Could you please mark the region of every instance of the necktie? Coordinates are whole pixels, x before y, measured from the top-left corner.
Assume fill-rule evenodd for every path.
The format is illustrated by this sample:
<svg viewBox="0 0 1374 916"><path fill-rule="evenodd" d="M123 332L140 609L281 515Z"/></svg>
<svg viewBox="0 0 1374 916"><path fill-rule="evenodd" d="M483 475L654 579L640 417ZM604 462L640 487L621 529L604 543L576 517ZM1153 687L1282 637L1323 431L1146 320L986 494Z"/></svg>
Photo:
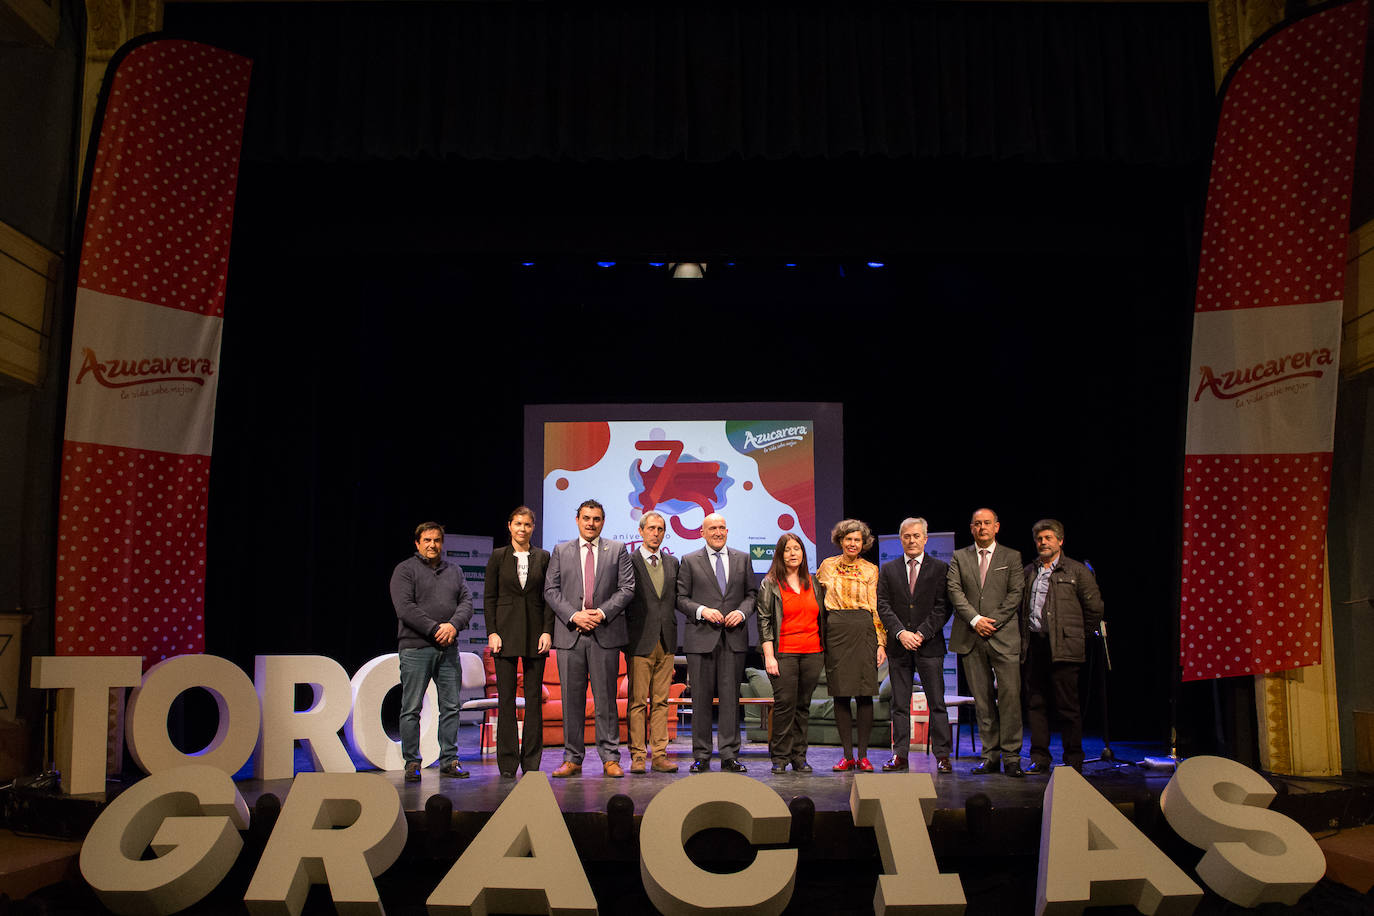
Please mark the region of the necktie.
<svg viewBox="0 0 1374 916"><path fill-rule="evenodd" d="M583 605L584 609L594 608L594 582L595 572L593 546L591 542L583 542L586 550L584 565L584 601Z"/></svg>
<svg viewBox="0 0 1374 916"><path fill-rule="evenodd" d="M721 552L715 552L715 574L722 597L725 595L727 583L725 569L723 565Z"/></svg>
<svg viewBox="0 0 1374 916"><path fill-rule="evenodd" d="M984 548L979 550L980 557L979 562L980 582L980 586L984 585L989 565L989 557L990 551Z"/></svg>
<svg viewBox="0 0 1374 916"><path fill-rule="evenodd" d="M918 577L920 564L918 560L913 559L908 562L909 570L909 590L914 594L916 583Z"/></svg>

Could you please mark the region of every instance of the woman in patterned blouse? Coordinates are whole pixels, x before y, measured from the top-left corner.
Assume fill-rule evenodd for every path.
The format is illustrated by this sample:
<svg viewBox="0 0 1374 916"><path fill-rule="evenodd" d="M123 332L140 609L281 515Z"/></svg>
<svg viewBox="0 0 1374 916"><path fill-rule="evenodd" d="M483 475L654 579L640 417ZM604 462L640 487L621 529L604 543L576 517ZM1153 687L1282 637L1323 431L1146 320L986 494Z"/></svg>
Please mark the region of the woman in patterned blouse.
<svg viewBox="0 0 1374 916"><path fill-rule="evenodd" d="M869 526L857 519L845 519L832 528L831 539L842 550L840 555L827 558L818 567L816 578L825 588L825 665L828 689L834 701L835 719L845 757L832 769L841 772L855 769L872 773L873 767L866 756L873 719L873 697L879 692L877 669L885 659L886 634L877 613L876 602L878 567L859 555L872 547L874 540ZM857 735L852 735L855 725L850 706L851 698L857 706Z"/></svg>

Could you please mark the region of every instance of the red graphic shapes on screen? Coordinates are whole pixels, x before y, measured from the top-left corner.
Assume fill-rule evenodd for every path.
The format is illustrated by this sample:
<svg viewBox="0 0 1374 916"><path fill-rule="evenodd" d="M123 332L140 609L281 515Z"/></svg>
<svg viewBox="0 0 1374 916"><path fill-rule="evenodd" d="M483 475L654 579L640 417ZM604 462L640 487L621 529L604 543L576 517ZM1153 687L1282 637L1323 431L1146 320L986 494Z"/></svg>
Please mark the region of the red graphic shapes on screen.
<svg viewBox="0 0 1374 916"><path fill-rule="evenodd" d="M569 486L569 480L565 477L560 477L555 482L556 488L561 491L567 490Z"/></svg>
<svg viewBox="0 0 1374 916"><path fill-rule="evenodd" d="M795 520L791 514L787 513L779 514L777 522L778 528L783 531L789 531L795 526Z"/></svg>
<svg viewBox="0 0 1374 916"><path fill-rule="evenodd" d="M646 512L664 503L678 502L698 506L707 516L715 511L717 491L725 482L720 463L711 461L680 461L684 448L681 440L640 440L635 443L636 449L642 451L667 451L667 455L656 459L646 467L642 459L637 462L642 485L638 494L639 508ZM688 528L674 515L669 523L677 535L684 538L697 539L702 535L700 527Z"/></svg>
<svg viewBox="0 0 1374 916"><path fill-rule="evenodd" d="M545 450L544 477L554 470L579 471L593 466L605 456L610 442L609 424L604 421L588 422L551 422L545 424Z"/></svg>
<svg viewBox="0 0 1374 916"><path fill-rule="evenodd" d="M742 488L746 491L751 491L754 485L752 481L743 481Z"/></svg>

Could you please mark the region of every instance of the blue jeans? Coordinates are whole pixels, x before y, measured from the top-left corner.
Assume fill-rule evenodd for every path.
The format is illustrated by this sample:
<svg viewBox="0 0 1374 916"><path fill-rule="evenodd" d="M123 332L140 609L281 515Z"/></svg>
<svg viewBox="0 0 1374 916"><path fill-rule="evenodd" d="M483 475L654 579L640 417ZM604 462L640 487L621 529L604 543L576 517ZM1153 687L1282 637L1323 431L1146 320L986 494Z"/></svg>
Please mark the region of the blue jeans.
<svg viewBox="0 0 1374 916"><path fill-rule="evenodd" d="M460 691L461 679L457 646L440 647L399 648L399 670L402 693L399 726L403 758L407 762L420 762L420 715L424 694L430 681L435 683L439 704L438 736L441 766L457 758L456 742L459 724Z"/></svg>

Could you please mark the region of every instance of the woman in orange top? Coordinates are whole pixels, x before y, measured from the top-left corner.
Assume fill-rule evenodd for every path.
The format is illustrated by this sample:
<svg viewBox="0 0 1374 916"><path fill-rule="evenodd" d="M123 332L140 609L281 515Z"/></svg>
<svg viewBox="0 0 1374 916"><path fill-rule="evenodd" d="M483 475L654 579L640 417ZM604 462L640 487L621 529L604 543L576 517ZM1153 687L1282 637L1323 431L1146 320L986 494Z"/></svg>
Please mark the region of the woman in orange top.
<svg viewBox="0 0 1374 916"><path fill-rule="evenodd" d="M815 578L826 589L824 604L825 610L824 651L828 690L834 699L835 719L845 757L833 769L841 772L853 769L872 773L873 767L866 755L873 718L873 697L879 692L877 669L885 659L886 633L877 613L876 602L878 567L859 555L873 546L874 540L868 525L856 519L845 519L832 528L831 539L843 551L840 555L828 558L820 564ZM851 697L857 706L857 736L853 736L854 723L850 706ZM854 748L853 737L857 737L857 754L850 756Z"/></svg>
<svg viewBox="0 0 1374 916"><path fill-rule="evenodd" d="M773 727L770 748L773 774L783 774L789 762L796 772L811 773L813 768L807 762L809 711L811 701L823 664L823 643L825 590L810 576L804 544L796 534L784 533L777 543L772 564L760 587L756 603L761 648L774 693Z"/></svg>

